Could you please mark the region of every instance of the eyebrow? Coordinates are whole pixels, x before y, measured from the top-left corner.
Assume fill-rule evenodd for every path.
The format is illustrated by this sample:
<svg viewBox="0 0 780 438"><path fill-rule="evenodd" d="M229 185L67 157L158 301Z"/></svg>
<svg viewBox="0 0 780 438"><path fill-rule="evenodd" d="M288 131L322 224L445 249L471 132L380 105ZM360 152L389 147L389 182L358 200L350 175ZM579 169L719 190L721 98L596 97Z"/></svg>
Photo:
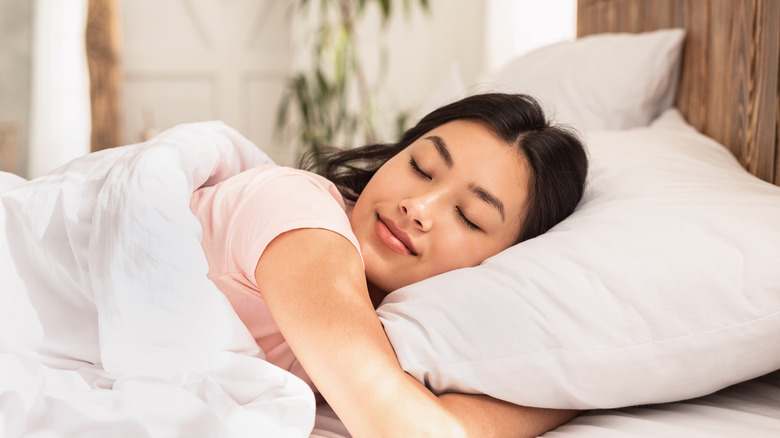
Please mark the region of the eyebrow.
<svg viewBox="0 0 780 438"><path fill-rule="evenodd" d="M468 187L472 192L476 194L479 198L497 209L501 216L502 222L505 221L504 204L497 198L482 188L473 184Z"/></svg>
<svg viewBox="0 0 780 438"><path fill-rule="evenodd" d="M502 221L505 221L504 204L496 197L484 189L471 183L468 188L482 200L496 209L500 213ZM448 168L453 168L453 162L452 157L443 139L438 136L429 136L424 139L431 141L435 146L437 151Z"/></svg>
<svg viewBox="0 0 780 438"><path fill-rule="evenodd" d="M435 136L429 136L424 139L432 141L435 146L437 151L448 168L452 168L453 162L451 155L445 143L441 137Z"/></svg>

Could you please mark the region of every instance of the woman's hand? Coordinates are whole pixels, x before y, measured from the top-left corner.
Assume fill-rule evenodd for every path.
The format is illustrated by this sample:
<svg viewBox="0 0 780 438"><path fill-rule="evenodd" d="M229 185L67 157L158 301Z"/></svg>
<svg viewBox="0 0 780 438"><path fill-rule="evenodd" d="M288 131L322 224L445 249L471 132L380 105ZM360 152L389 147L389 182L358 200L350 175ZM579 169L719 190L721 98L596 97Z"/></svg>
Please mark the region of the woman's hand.
<svg viewBox="0 0 780 438"><path fill-rule="evenodd" d="M347 239L333 232L321 229L300 229L281 234L270 243L261 257L255 272L257 283L270 312L292 350L316 386L354 437L396 436L400 437L519 436L535 436L571 418L572 413L564 411L534 410L513 405L487 397L450 394L437 398L416 380L402 370L369 298L362 261L358 252Z"/></svg>

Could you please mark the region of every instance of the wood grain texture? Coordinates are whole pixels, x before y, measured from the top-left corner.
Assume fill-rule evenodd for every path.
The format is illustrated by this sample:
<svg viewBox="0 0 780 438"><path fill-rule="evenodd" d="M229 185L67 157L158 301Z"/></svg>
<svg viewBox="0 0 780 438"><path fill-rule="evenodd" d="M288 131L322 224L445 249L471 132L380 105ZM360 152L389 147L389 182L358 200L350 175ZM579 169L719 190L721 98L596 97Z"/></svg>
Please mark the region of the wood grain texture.
<svg viewBox="0 0 780 438"><path fill-rule="evenodd" d="M734 3L730 0L711 1L710 18L711 28L718 31L711 31L709 35L711 43L708 55L708 68L710 81L715 84L721 84L722 89L729 89L731 82L731 73L728 62L729 46L731 35L732 7ZM703 131L708 132L713 138L722 139L726 137L728 132L727 125L722 122L728 118L728 105L729 97L727 93L719 92L709 93L705 106L710 116L706 120Z"/></svg>
<svg viewBox="0 0 780 438"><path fill-rule="evenodd" d="M686 28L686 38L676 103L681 112L695 128L726 146L749 172L764 180L780 185L780 72L780 0L578 0L577 36L609 32L636 32L675 27Z"/></svg>
<svg viewBox="0 0 780 438"><path fill-rule="evenodd" d="M727 108L729 112L727 122L727 136L723 139L717 139L726 145L737 157L745 167L751 170L748 161L748 153L751 148L750 139L751 133L748 129L748 123L751 107L751 87L754 81L751 75L751 61L754 8L751 0L735 0L732 15L732 22L729 47L728 63L730 83L727 89L728 97Z"/></svg>
<svg viewBox="0 0 780 438"><path fill-rule="evenodd" d="M749 123L750 136L754 139L748 152L748 161L751 165L751 171L763 179L777 183L780 171L777 165L779 159L777 131L778 127L778 103L780 76L779 72L780 54L780 0L758 0L756 7L756 24L754 34L753 74L754 84L751 117Z"/></svg>
<svg viewBox="0 0 780 438"><path fill-rule="evenodd" d="M775 168L775 175L774 182L776 185L780 185L780 92L776 96L776 105L775 109L776 121L775 146L774 151L776 160L774 170ZM778 83L780 83L780 75L778 75Z"/></svg>
<svg viewBox="0 0 780 438"><path fill-rule="evenodd" d="M121 132L120 124L121 110L121 72L119 64L120 47L117 27L118 23L116 0L89 0L85 40L90 82L91 119L92 123L91 136L91 150L95 151L121 145Z"/></svg>

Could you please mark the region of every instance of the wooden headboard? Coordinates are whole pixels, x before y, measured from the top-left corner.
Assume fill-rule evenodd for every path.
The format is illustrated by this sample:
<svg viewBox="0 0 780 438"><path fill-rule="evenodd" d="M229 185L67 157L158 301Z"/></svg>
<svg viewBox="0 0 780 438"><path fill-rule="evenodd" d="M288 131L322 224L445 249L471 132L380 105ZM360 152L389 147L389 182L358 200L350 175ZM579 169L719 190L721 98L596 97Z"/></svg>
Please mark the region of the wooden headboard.
<svg viewBox="0 0 780 438"><path fill-rule="evenodd" d="M726 146L749 172L764 180L780 185L780 76L778 66L780 62L780 0L578 0L577 37L608 32L639 32L672 27L685 28L686 34L683 63L676 101L676 105L689 122L700 131Z"/></svg>

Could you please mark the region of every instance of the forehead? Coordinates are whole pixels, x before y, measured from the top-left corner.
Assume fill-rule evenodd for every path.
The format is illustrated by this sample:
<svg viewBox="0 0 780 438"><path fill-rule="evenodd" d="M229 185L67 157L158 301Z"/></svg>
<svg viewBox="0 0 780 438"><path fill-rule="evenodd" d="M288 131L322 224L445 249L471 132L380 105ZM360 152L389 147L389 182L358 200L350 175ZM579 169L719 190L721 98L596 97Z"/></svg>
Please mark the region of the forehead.
<svg viewBox="0 0 780 438"><path fill-rule="evenodd" d="M502 140L482 121L469 119L460 119L448 122L438 126L421 136L421 140L431 135L447 135L454 146L479 147L481 143L501 144L509 148L513 147Z"/></svg>
<svg viewBox="0 0 780 438"><path fill-rule="evenodd" d="M480 167L495 167L495 170L506 169L522 170L517 167L525 167L525 157L520 148L501 139L482 122L466 119L452 121L441 125L424 134L410 146L410 149L431 149L455 165L465 166L467 171L474 164L485 164ZM509 166L498 165L504 161L509 161ZM481 158L476 161L468 161L477 157ZM449 157L444 156L449 153ZM524 170L521 174L525 174Z"/></svg>

